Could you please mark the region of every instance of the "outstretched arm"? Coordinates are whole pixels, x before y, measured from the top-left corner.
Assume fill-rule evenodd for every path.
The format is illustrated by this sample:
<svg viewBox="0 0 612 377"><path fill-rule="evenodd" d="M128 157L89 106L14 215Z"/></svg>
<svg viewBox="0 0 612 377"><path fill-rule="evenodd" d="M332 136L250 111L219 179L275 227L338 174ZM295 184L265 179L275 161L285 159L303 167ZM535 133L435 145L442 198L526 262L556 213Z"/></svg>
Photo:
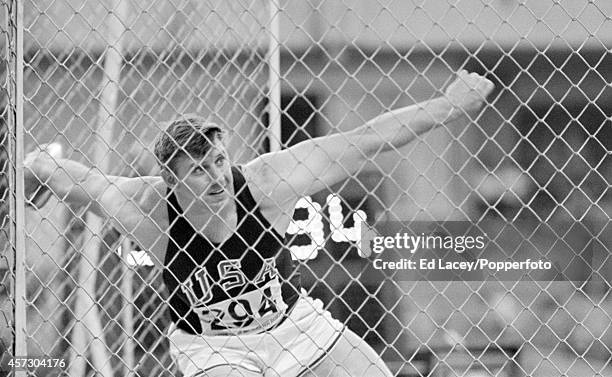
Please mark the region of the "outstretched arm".
<svg viewBox="0 0 612 377"><path fill-rule="evenodd" d="M48 190L61 200L72 205L86 208L101 217L111 219L116 227L126 233L131 233L142 220L145 214L139 203L144 191L161 178L157 177L145 177L131 178L105 175L95 169L69 159L54 159L44 152L37 151L27 154L25 164L25 181L26 197L30 197L39 190Z"/></svg>
<svg viewBox="0 0 612 377"><path fill-rule="evenodd" d="M418 136L443 124L456 119L467 113L480 109L486 97L493 89L493 83L480 75L462 71L446 91L444 96L388 112L349 132L311 139L284 150L263 155L247 165L255 193L266 203L277 206L283 206L299 197L312 194L354 175L376 154L406 145Z"/></svg>

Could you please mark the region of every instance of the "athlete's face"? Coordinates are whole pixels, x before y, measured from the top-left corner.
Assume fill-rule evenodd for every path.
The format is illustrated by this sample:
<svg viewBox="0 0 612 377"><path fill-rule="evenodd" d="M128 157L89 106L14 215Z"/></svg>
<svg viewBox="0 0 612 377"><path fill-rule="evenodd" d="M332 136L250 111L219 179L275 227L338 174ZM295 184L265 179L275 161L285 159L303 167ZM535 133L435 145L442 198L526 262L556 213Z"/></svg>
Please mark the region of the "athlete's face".
<svg viewBox="0 0 612 377"><path fill-rule="evenodd" d="M231 173L231 168L227 157L227 153L221 142L215 140L215 143L204 157L198 158L183 157L178 160L175 166L176 177L179 179L176 189L183 191L184 194L194 196L196 200L203 200L210 208L219 208L231 198L231 186L232 182Z"/></svg>

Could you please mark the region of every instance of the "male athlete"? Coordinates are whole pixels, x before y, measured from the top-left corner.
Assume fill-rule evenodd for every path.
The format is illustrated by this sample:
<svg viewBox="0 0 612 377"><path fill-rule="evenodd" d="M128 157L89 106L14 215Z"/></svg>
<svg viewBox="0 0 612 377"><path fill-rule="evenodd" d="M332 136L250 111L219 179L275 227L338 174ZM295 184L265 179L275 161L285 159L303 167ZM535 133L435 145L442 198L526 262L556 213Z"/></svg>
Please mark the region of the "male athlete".
<svg viewBox="0 0 612 377"><path fill-rule="evenodd" d="M242 166L231 166L223 142L223 129L196 116L187 116L174 121L156 138L155 153L161 168L161 176L130 178L104 175L75 161L51 158L41 153L27 155L26 194L39 190L39 181L62 200L82 206L107 219L149 252L169 291L169 306L173 323L168 333L171 352L184 376L351 376L375 377L392 375L379 356L364 342L327 312L320 301L309 298L301 288L289 252L282 244L298 198L313 194L356 174L376 154L405 145L426 131L479 109L494 85L478 74L462 71L441 97L386 113L349 132L311 139L284 150L265 154Z"/></svg>

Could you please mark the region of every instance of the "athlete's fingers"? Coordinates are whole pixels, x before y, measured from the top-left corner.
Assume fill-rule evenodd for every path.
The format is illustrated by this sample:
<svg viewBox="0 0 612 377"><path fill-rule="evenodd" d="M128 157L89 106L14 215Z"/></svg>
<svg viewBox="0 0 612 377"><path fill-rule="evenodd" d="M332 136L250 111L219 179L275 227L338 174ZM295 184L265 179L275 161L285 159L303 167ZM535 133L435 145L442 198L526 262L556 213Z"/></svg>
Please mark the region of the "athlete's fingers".
<svg viewBox="0 0 612 377"><path fill-rule="evenodd" d="M27 169L24 172L24 186L26 205L38 209L42 208L48 201L52 195L51 191L47 188L31 170Z"/></svg>
<svg viewBox="0 0 612 377"><path fill-rule="evenodd" d="M478 90L481 94L485 98L491 93L495 86L494 85L492 81L484 77L480 77L482 78L478 84Z"/></svg>
<svg viewBox="0 0 612 377"><path fill-rule="evenodd" d="M52 196L52 192L40 180L33 169L33 165L37 159L52 158L61 158L63 153L61 144L57 143L51 143L49 144L42 144L33 151L27 154L24 163L25 167L24 174L24 180L26 204L27 205L38 209L44 206Z"/></svg>

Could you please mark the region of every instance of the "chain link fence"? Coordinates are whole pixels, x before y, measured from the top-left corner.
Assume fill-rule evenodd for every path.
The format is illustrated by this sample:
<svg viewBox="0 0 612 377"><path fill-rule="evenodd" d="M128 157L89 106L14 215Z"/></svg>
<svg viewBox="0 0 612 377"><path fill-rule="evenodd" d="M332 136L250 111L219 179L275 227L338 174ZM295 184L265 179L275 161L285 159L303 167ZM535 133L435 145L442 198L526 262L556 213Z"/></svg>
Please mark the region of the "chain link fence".
<svg viewBox="0 0 612 377"><path fill-rule="evenodd" d="M288 229L288 243L306 291L323 302L326 309L375 349L396 376L612 376L611 225L611 94L612 6L605 1L431 1L283 0L213 1L24 0L23 25L14 25L13 1L3 1L2 120L2 196L5 206L15 192L8 173L16 167L9 143L15 124L14 64L23 64L24 135L26 152L45 147L54 158L69 158L110 176L142 177L160 174L152 142L168 121L192 112L227 128L226 144L232 163L243 164L262 154L320 136L349 131L384 112L440 96L460 69L479 72L497 85L480 113L423 135L407 146L375 156L357 175L299 201ZM66 376L182 375L170 354L166 330L171 324L161 270L155 267L150 255L106 220L55 196L43 205L27 207L25 215L25 265L15 265L14 212L4 211L0 263L0 351L13 356L16 334L23 333L29 355L67 359ZM408 281L393 274L373 275L367 273L371 261L358 255L362 227L392 221L468 221L490 237L489 246L517 259L538 254L552 260L584 260L571 281ZM24 32L24 62L14 62L12 33L18 27ZM15 302L21 300L27 305L26 328L16 329ZM15 270L25 270L25 298L15 294ZM35 376L60 375L57 370L30 371Z"/></svg>

